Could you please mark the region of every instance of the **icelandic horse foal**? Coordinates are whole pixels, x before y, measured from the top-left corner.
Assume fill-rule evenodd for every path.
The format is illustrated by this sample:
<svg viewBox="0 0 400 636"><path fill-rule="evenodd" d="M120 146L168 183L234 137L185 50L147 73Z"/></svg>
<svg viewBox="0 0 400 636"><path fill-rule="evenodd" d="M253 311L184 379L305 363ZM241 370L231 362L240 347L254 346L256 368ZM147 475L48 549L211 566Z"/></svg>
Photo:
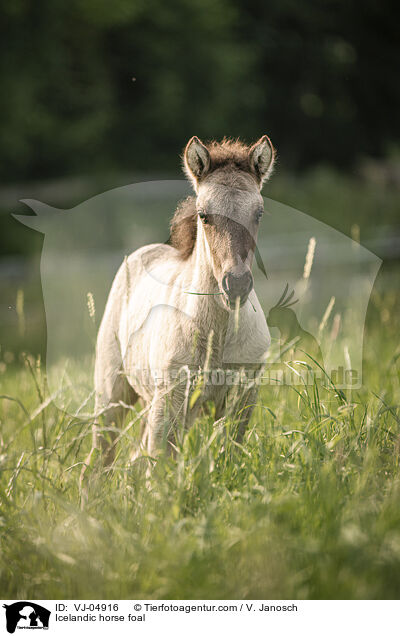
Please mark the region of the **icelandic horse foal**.
<svg viewBox="0 0 400 636"><path fill-rule="evenodd" d="M263 215L262 185L272 172L276 152L266 134L250 147L238 141L226 140L205 145L196 137L192 137L185 148L183 157L184 171L192 183L196 196L189 197L179 205L172 219L169 244L149 244L132 253L121 266L113 282L98 335L95 370L96 413L104 412L107 429L117 422L127 403L132 406L139 397L147 407L147 417L142 429L142 440L136 456L145 450L153 458L162 448L170 447L177 424L188 426L208 401L213 400L217 420L227 412L229 394L238 395L238 387L226 382L204 383L194 405L189 402L194 386L189 387L185 379L177 381L177 370L220 370L244 368L261 369L271 342L265 317L254 289L251 269L256 246L258 226ZM241 389L235 412L239 423L238 438L243 437L257 394L255 382ZM106 443L96 423L94 429L94 447L100 439L105 450Z"/></svg>

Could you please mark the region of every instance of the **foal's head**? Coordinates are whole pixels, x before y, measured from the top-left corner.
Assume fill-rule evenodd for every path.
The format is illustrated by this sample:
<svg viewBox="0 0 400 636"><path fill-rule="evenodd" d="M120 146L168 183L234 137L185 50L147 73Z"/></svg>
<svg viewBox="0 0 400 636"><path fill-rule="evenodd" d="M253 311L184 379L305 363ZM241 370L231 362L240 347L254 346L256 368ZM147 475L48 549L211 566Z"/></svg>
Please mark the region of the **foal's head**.
<svg viewBox="0 0 400 636"><path fill-rule="evenodd" d="M251 269L257 237L258 227L263 214L263 200L260 193L264 182L272 172L275 155L274 149L268 137L264 135L257 143L249 147L238 141L225 140L220 143L214 142L206 146L196 137L192 137L184 150L184 168L194 187L196 193L197 229L197 241L202 240L206 248L206 253L226 306L231 309L235 308L237 300L243 305L253 287L253 280Z"/></svg>

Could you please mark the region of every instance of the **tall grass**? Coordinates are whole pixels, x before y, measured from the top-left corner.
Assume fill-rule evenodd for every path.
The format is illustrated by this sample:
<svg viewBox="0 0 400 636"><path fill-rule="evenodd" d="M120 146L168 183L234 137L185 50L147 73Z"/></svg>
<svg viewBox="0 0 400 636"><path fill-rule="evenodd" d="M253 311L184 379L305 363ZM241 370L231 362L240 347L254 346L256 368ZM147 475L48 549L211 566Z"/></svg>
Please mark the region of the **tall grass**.
<svg viewBox="0 0 400 636"><path fill-rule="evenodd" d="M135 410L128 410L113 469L105 469L96 455L87 470L86 496L83 510L79 476L90 446L90 423L58 411L47 392L45 374L39 360L26 356L22 369L9 364L2 376L0 407L1 432L0 449L0 597L11 598L398 598L400 592L400 453L398 353L393 352L393 338L384 339L385 308L391 301L377 293L374 298L374 314L366 338L365 375L368 385L359 391L340 392L333 386L264 387L242 446L234 442L235 422L226 418L215 423L213 414L198 419L192 429L178 438L176 458L160 458L149 478L128 463L141 415Z"/></svg>
<svg viewBox="0 0 400 636"><path fill-rule="evenodd" d="M0 598L187 598L398 598L400 593L400 395L398 331L398 275L382 280L373 293L364 338L364 388L356 391L338 391L333 384L263 387L242 445L235 441L237 423L228 416L216 422L212 412L200 418L186 434L176 436L176 457L160 457L149 477L140 467L145 458L130 466L131 451L138 439L142 414L138 408L127 408L112 468L105 468L98 454L93 454L85 474L84 492L79 478L91 444L91 421L71 416L57 409L47 388L45 371L40 359L25 354L17 365L9 351L0 350ZM17 293L18 329L25 332L24 292ZM319 327L322 333L336 302L332 296ZM310 276L315 245L310 242L304 280ZM92 294L87 295L89 317L95 326L96 313ZM335 315L332 329L339 329L340 314ZM198 396L196 390L186 408L192 408Z"/></svg>

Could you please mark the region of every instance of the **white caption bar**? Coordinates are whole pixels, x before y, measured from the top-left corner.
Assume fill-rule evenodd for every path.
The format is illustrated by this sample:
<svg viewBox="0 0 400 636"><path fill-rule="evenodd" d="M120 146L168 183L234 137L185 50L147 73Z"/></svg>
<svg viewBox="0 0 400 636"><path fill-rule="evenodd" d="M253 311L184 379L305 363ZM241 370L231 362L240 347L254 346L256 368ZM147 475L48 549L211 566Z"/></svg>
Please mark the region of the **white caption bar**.
<svg viewBox="0 0 400 636"><path fill-rule="evenodd" d="M110 628L113 634L134 634L159 635L162 629L177 636L190 634L219 633L229 630L229 635L243 634L248 628L262 634L322 636L335 636L339 633L350 634L361 633L365 635L381 633L390 633L397 624L400 610L400 601L271 601L263 600L232 601L222 600L182 601L125 600L121 601L44 600L34 601L28 600L1 600L0 617L1 633L29 636L30 631L43 632L47 635L70 634L72 629L75 635L110 635Z"/></svg>

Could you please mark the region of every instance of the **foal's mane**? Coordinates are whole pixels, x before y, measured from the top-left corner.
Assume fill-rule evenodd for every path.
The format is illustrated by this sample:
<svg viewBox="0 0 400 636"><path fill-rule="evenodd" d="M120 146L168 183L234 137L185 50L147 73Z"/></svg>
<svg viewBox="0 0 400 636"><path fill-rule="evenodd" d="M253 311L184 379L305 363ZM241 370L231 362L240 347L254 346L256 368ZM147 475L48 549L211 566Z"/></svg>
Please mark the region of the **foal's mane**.
<svg viewBox="0 0 400 636"><path fill-rule="evenodd" d="M182 259L185 260L192 254L195 244L197 231L197 223L196 200L195 196L190 196L179 203L171 222L170 227L170 237L169 242L173 247L177 249Z"/></svg>
<svg viewBox="0 0 400 636"><path fill-rule="evenodd" d="M196 197L190 196L178 204L170 225L170 234L169 243L177 249L182 259L186 260L192 253L196 242L197 226ZM221 142L213 141L206 144L208 150L210 155L211 164L209 173L221 168L232 169L232 172L239 170L251 173L249 161L249 153L250 147L242 142L238 139L231 139L224 137Z"/></svg>

